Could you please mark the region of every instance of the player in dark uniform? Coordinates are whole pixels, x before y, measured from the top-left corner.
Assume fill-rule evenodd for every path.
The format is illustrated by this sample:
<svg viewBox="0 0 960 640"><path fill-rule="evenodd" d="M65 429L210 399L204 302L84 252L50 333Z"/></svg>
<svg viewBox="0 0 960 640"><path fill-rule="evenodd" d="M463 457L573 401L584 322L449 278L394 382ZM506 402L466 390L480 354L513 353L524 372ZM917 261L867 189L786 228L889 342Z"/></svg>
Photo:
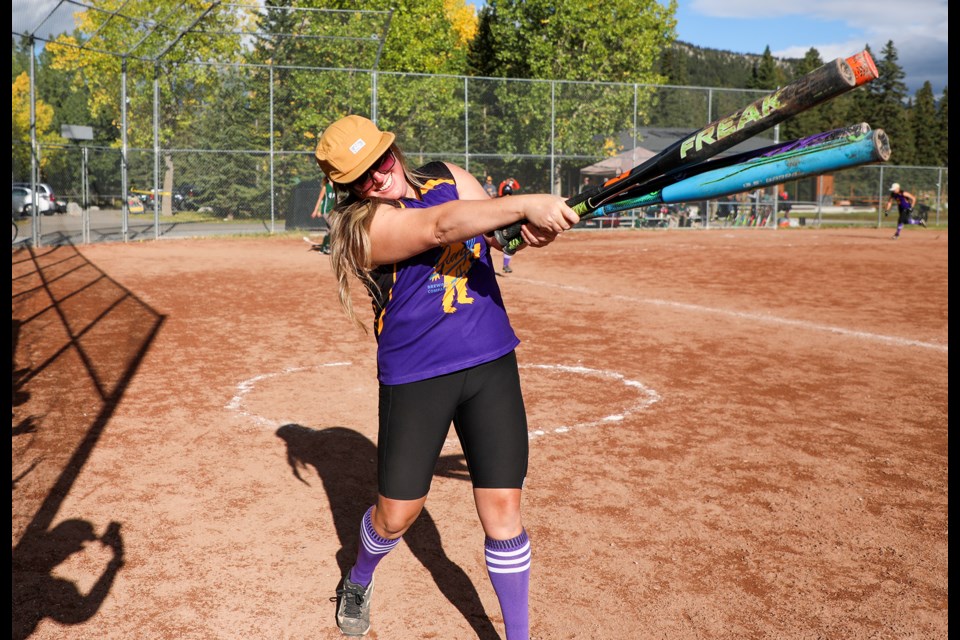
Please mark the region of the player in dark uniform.
<svg viewBox="0 0 960 640"><path fill-rule="evenodd" d="M897 203L899 215L896 231L891 239L898 239L901 231L905 224L919 224L924 227L927 227L922 218L914 219L911 214L916 201L915 196L903 190L898 183L893 183L890 188L889 193L889 197L885 207L885 216L895 201Z"/></svg>
<svg viewBox="0 0 960 640"><path fill-rule="evenodd" d="M510 324L497 283L490 250L500 249L491 232L526 218L522 233L530 247L543 247L580 220L561 198L542 194L490 199L477 179L457 165L434 161L416 170L409 169L392 133L380 131L372 121L359 116L348 116L330 125L320 138L315 157L324 173L331 177L341 197L333 220L331 261L339 286L340 301L349 317L362 327L351 306L350 283L355 275L365 284L373 303L379 385L378 500L362 517L358 557L338 588L337 622L344 635L364 635L369 629L370 601L374 587L374 569L421 513L449 426L453 422L469 469L477 512L485 535L485 556L489 575L501 607L508 640L525 640L529 637L528 598L531 553L528 536L521 519L521 491L527 470L528 434L515 353L519 341Z"/></svg>

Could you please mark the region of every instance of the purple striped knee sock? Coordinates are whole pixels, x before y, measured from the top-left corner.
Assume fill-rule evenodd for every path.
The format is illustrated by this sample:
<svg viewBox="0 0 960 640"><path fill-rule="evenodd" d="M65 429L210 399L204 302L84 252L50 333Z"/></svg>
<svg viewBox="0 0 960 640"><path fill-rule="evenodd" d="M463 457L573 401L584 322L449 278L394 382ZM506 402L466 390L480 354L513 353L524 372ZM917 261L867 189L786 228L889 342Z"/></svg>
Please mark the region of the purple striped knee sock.
<svg viewBox="0 0 960 640"><path fill-rule="evenodd" d="M527 533L524 529L517 537L507 540L497 540L485 537L485 556L486 564L491 581L498 598L505 624L507 640L529 640L528 600L531 559L530 544Z"/></svg>
<svg viewBox="0 0 960 640"><path fill-rule="evenodd" d="M375 568L382 558L398 544L401 538L388 539L378 535L372 524L372 505L366 512L363 518L360 534L360 542L357 560L350 573L350 582L367 587L371 582Z"/></svg>

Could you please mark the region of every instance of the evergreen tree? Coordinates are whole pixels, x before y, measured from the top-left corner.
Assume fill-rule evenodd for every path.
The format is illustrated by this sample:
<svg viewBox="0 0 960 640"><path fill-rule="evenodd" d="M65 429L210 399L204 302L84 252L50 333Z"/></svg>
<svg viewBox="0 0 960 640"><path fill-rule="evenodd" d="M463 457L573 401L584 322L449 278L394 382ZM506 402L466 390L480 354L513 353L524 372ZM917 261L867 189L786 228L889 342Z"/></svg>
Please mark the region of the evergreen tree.
<svg viewBox="0 0 960 640"><path fill-rule="evenodd" d="M11 47L12 81L21 75L20 74L25 72L29 74L29 58L32 48L28 40L21 38L12 38Z"/></svg>
<svg viewBox="0 0 960 640"><path fill-rule="evenodd" d="M948 166L948 142L949 138L948 133L948 91L945 85L942 96L938 104L938 129L939 133L938 152L938 165L944 166Z"/></svg>
<svg viewBox="0 0 960 640"><path fill-rule="evenodd" d="M467 53L467 70L470 75L484 77L494 77L499 75L495 59L495 44L492 31L493 11L490 6L484 5L479 14L476 34L470 43L469 49Z"/></svg>
<svg viewBox="0 0 960 640"><path fill-rule="evenodd" d="M788 119L781 126L781 140L790 140L835 128L833 122L835 118L833 101L830 102L800 113ZM806 51L805 57L794 65L794 79L798 78L822 66L824 63L819 53L814 47Z"/></svg>
<svg viewBox="0 0 960 640"><path fill-rule="evenodd" d="M749 88L763 90L772 90L783 84L784 76L771 53L769 44L765 49L761 57L755 64Z"/></svg>
<svg viewBox="0 0 960 640"><path fill-rule="evenodd" d="M877 103L874 92L876 83L879 82L879 78L872 82L851 92L848 101L853 103L851 111L856 114L855 121L866 122L873 124L876 119ZM868 44L864 44L864 49L876 63L876 56L873 52Z"/></svg>
<svg viewBox="0 0 960 640"><path fill-rule="evenodd" d="M875 128L883 128L890 138L892 153L890 162L894 164L907 165L915 163L915 155L913 141L913 132L909 125L904 105L907 97L907 90L904 81L905 74L898 63L898 54L893 41L888 41L883 50L881 59L876 61L880 77L869 84L869 93L873 103L872 118L869 122Z"/></svg>
<svg viewBox="0 0 960 640"><path fill-rule="evenodd" d="M653 100L650 119L650 125L660 127L693 128L699 123L706 122L706 95L704 91L684 88L690 86L688 63L689 56L686 50L676 45L665 47L656 70L665 78L665 83L673 86L659 88Z"/></svg>
<svg viewBox="0 0 960 640"><path fill-rule="evenodd" d="M938 117L931 84L927 80L915 94L915 103L911 112L911 122L916 152L916 163L922 165L939 165L943 163L940 157L940 147L941 133L938 126Z"/></svg>

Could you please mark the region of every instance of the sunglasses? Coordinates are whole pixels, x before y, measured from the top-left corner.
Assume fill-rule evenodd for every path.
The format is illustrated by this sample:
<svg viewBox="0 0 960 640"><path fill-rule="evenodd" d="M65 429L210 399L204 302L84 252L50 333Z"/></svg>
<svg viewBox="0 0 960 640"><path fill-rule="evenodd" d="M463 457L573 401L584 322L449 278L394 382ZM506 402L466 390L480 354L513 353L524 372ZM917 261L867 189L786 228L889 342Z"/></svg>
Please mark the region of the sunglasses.
<svg viewBox="0 0 960 640"><path fill-rule="evenodd" d="M370 189L373 185L373 180L372 173L376 172L384 174L392 170L396 162L396 158L391 150L388 149L371 167L358 178L347 185L357 193L361 193Z"/></svg>

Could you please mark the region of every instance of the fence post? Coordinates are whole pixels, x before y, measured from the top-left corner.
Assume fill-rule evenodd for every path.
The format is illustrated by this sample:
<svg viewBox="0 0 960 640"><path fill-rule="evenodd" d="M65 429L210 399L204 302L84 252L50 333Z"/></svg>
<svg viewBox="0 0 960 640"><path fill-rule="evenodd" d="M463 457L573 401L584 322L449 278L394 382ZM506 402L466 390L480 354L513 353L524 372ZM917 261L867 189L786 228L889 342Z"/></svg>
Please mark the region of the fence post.
<svg viewBox="0 0 960 640"><path fill-rule="evenodd" d="M153 151L154 155L153 164L153 202L154 224L154 239L159 239L160 235L160 198L161 200L160 179L159 112L159 63L155 62L154 67L153 92Z"/></svg>
<svg viewBox="0 0 960 640"><path fill-rule="evenodd" d="M127 131L128 127L127 120L128 103L129 99L127 95L127 57L123 56L121 70L121 120L122 124L121 164L121 231L124 243L128 241L128 218L129 214L128 191L128 140Z"/></svg>
<svg viewBox="0 0 960 640"><path fill-rule="evenodd" d="M819 230L822 224L822 213L823 191L823 176L818 174L817 179L817 226Z"/></svg>
<svg viewBox="0 0 960 640"><path fill-rule="evenodd" d="M272 61L271 62L269 77L270 88L269 103L269 133L270 131L269 162L270 196L270 215L271 219L270 232L271 234L275 232L275 215L274 152L275 139L274 130L274 69Z"/></svg>
<svg viewBox="0 0 960 640"><path fill-rule="evenodd" d="M778 221L777 217L779 200L779 195L780 185L773 185L773 203L771 216L773 222L773 226L775 230L779 229ZM774 126L773 132L774 134L773 141L774 145L779 143L779 133L780 129L779 124Z"/></svg>
<svg viewBox="0 0 960 640"><path fill-rule="evenodd" d="M936 204L937 208L936 224L939 225L940 223L941 194L942 192L942 179L943 169L941 166L938 170L937 189L937 200Z"/></svg>
<svg viewBox="0 0 960 640"><path fill-rule="evenodd" d="M878 229L882 227L883 207L882 203L883 201L883 195L884 167L881 163L879 167L878 201L877 214L877 227Z"/></svg>
<svg viewBox="0 0 960 640"><path fill-rule="evenodd" d="M39 166L39 148L36 135L36 93L35 60L36 56L34 40L31 36L29 42L31 52L29 62L30 88L30 118L29 122L31 145L31 172L30 176L33 218L31 227L32 231L32 243L34 247L40 247L41 232L40 228L41 222L41 216L39 212L39 201L36 184Z"/></svg>
<svg viewBox="0 0 960 640"><path fill-rule="evenodd" d="M555 168L555 96L556 80L551 80L551 131L550 154L550 177L551 193L555 195L559 195L559 189L557 183L557 178Z"/></svg>

